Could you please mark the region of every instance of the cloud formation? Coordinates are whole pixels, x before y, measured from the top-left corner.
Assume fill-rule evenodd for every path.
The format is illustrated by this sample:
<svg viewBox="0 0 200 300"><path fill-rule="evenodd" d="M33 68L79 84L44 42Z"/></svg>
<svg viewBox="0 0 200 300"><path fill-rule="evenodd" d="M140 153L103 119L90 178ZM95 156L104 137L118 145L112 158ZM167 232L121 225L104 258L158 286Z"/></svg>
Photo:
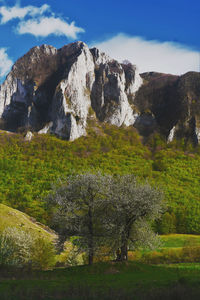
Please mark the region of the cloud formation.
<svg viewBox="0 0 200 300"><path fill-rule="evenodd" d="M51 11L51 7L47 4L42 5L41 7L31 6L20 7L17 3L15 6L11 7L5 6L1 6L0 9L1 21L1 25L5 24L10 21L14 19L18 19L18 23L14 31L18 34L30 34L36 37L46 37L52 34L58 36L65 36L71 39L76 39L78 34L84 32L83 28L75 26L75 22L68 23L64 18L58 17Z"/></svg>
<svg viewBox="0 0 200 300"><path fill-rule="evenodd" d="M46 12L50 10L50 6L46 4L45 4L40 7L31 6L21 7L18 5L13 6L15 7L8 7L4 6L0 7L0 13L2 17L1 20L1 24L4 24L14 19L23 19L27 16L36 17L34 16L42 15Z"/></svg>
<svg viewBox="0 0 200 300"><path fill-rule="evenodd" d="M52 17L44 17L37 19L31 19L27 21L20 22L17 27L17 33L22 34L31 34L37 37L46 37L52 34L56 35L57 36L65 36L72 39L76 39L78 33L84 32L84 29L75 26L75 23L73 22L70 24L63 20L62 19L51 16Z"/></svg>
<svg viewBox="0 0 200 300"><path fill-rule="evenodd" d="M7 75L7 74L10 70L13 64L13 62L8 56L6 52L6 48L0 48L0 77L2 78Z"/></svg>
<svg viewBox="0 0 200 300"><path fill-rule="evenodd" d="M156 71L159 72L175 74L183 74L189 71L199 71L199 56L198 52L190 49L183 45L171 42L160 42L156 40L151 40L149 41L142 38L143 37L128 36L124 34L118 34L112 38L102 42L98 43L93 43L92 45L107 53L112 57L120 61L127 59L138 66L140 72Z"/></svg>

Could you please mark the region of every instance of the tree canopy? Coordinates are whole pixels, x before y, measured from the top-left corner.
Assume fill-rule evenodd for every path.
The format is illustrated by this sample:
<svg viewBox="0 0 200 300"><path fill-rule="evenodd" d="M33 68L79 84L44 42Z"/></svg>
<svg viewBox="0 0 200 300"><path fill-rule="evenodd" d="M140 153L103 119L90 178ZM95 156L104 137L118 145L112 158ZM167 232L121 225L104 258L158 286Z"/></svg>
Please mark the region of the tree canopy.
<svg viewBox="0 0 200 300"><path fill-rule="evenodd" d="M145 222L147 228L148 222L156 218L161 213L162 207L162 193L148 184L139 185L134 175L113 176L107 175L87 173L68 177L64 183L54 189L48 198L49 203L55 204L53 220L56 229L63 238L76 237L75 241L82 251L88 254L88 262L92 265L94 256L105 245L111 252L116 253L116 259L124 260L128 260L128 246L131 241L133 243L139 240L137 223Z"/></svg>

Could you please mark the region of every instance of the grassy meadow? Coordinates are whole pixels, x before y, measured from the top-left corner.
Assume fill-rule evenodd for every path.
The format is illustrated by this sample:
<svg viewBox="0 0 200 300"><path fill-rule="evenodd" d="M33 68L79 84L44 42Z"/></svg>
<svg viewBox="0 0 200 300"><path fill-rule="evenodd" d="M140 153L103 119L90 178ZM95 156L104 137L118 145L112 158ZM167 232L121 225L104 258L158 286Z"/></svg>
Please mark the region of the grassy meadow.
<svg viewBox="0 0 200 300"><path fill-rule="evenodd" d="M0 279L0 294L2 300L24 300L43 299L47 300L54 299L64 299L68 300L77 299L125 299L179 299L199 299L200 295L199 285L200 283L200 264L157 265L147 265L133 262L121 263L107 262L109 263L99 263L92 266L81 266L64 269L59 269L48 271L16 274L10 273Z"/></svg>

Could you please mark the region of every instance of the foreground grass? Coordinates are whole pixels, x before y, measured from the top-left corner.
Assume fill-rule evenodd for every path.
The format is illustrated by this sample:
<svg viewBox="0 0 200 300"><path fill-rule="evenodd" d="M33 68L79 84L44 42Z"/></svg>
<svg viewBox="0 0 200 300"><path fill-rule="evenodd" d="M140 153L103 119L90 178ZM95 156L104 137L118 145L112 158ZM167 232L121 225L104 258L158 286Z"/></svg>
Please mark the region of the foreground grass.
<svg viewBox="0 0 200 300"><path fill-rule="evenodd" d="M65 269L58 269L51 271L22 274L15 274L13 278L14 273L7 274L8 279L1 271L2 277L0 281L0 295L2 300L45 299L124 299L161 299L189 299L199 299L200 295L200 291L198 287L200 282L200 264L186 264L157 266L153 266L129 262L130 263L117 263L111 262L107 263L96 264L91 267L87 266L82 266Z"/></svg>

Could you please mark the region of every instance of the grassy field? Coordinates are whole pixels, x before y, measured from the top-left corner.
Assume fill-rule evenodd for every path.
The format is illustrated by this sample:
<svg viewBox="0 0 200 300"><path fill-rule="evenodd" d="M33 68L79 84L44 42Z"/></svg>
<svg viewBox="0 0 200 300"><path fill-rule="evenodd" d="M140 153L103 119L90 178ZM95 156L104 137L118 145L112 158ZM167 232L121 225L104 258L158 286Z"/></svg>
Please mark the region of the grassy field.
<svg viewBox="0 0 200 300"><path fill-rule="evenodd" d="M48 300L53 299L88 299L146 299L174 299L199 299L200 295L200 291L199 287L200 281L200 264L187 264L155 266L140 264L131 262L127 263L117 263L111 262L109 263L103 263L95 264L91 267L87 266L72 267L67 269L59 269L52 271L30 273L24 274L10 274L7 279L0 279L0 290L1 300L21 300L44 299Z"/></svg>
<svg viewBox="0 0 200 300"><path fill-rule="evenodd" d="M58 299L69 300L76 300L113 299L117 300L121 299L152 300L190 299L200 299L200 236L196 235L171 234L161 236L162 244L160 248L155 251L142 252L144 251L130 252L129 256L130 261L125 263L113 262L96 263L92 267L87 265L65 268L57 268L53 270L43 271L24 270L22 271L11 269L4 270L0 268L0 300L54 300ZM45 228L40 224L35 223L30 217L23 213L0 204L0 231L7 226L13 226L22 227L37 233L41 232L49 237L53 236L52 232L47 232ZM194 260L196 263L182 263L183 261L190 262Z"/></svg>
<svg viewBox="0 0 200 300"><path fill-rule="evenodd" d="M178 234L171 234L167 235L162 235L161 238L162 244L162 248L177 248L189 246L200 246L200 235Z"/></svg>
<svg viewBox="0 0 200 300"><path fill-rule="evenodd" d="M160 235L161 242L161 246L153 251L147 250L142 250L142 249L134 251L129 251L129 260L137 262L152 264L167 264L174 263L172 264L179 263L193 263L200 262L200 235L174 234L170 234L168 235Z"/></svg>

